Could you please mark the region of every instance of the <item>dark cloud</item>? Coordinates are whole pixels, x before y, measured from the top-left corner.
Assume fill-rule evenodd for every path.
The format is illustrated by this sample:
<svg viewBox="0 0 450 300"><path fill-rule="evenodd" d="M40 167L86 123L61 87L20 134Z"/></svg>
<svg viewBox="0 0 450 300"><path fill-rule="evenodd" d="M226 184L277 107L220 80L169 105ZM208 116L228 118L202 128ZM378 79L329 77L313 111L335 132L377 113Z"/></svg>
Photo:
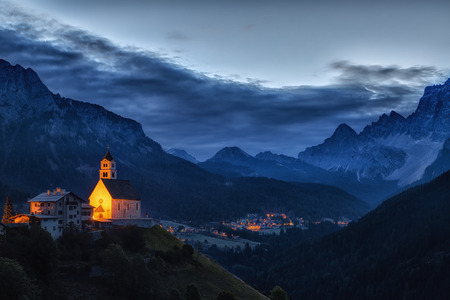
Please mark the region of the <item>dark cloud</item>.
<svg viewBox="0 0 450 300"><path fill-rule="evenodd" d="M387 81L403 80L412 81L426 82L430 79L428 78L443 75L435 67L423 66L418 66L407 68L402 68L398 66L362 65L353 64L348 61L339 61L332 64L333 68L338 70L342 73L339 77L343 82L349 81L353 82L358 81L372 81L376 80Z"/></svg>
<svg viewBox="0 0 450 300"><path fill-rule="evenodd" d="M0 30L0 57L9 61L33 68L52 91L67 97L99 104L117 113L141 122L147 134L165 147L180 147L203 159L225 146L236 145L253 154L265 150L294 155L306 147L319 143L331 134L339 123L345 122L359 129L377 118L380 114L394 109L406 115L411 112L419 97L417 86L439 73L436 69L427 67L403 69L396 67L368 66L354 65L348 62L337 62L331 66L342 74L337 77L338 85L318 87L305 86L269 90L256 81L245 84L208 77L171 63L157 55L140 49L120 47L108 40L78 29L13 11L14 22Z"/></svg>

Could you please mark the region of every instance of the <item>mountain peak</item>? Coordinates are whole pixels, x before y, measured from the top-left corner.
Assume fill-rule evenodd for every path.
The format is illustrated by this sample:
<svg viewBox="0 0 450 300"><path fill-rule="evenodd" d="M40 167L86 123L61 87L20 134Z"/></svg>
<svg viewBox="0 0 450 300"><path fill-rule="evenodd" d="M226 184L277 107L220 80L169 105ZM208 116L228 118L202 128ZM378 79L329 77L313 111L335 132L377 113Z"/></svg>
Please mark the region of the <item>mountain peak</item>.
<svg viewBox="0 0 450 300"><path fill-rule="evenodd" d="M225 147L219 151L210 159L207 161L232 161L244 159L252 158L252 156L241 149L237 147Z"/></svg>
<svg viewBox="0 0 450 300"><path fill-rule="evenodd" d="M11 65L9 62L2 59L0 59L0 69L8 68L12 66Z"/></svg>
<svg viewBox="0 0 450 300"><path fill-rule="evenodd" d="M196 164L199 162L196 158L183 149L171 148L172 149L165 150L165 152L177 157L178 157Z"/></svg>
<svg viewBox="0 0 450 300"><path fill-rule="evenodd" d="M390 118L397 120L406 120L403 116L392 110L389 115Z"/></svg>
<svg viewBox="0 0 450 300"><path fill-rule="evenodd" d="M353 137L357 137L358 135L350 126L345 123L341 123L336 129L331 138L335 138L339 137L340 138L345 137L349 138Z"/></svg>

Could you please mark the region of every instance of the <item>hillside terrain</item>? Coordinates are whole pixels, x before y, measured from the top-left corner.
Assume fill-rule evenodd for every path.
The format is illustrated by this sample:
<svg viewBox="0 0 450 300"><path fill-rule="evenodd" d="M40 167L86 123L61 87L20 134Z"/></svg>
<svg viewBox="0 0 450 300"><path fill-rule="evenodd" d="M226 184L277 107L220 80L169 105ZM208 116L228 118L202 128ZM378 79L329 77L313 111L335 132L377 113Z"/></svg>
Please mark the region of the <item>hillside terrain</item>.
<svg viewBox="0 0 450 300"><path fill-rule="evenodd" d="M280 248L262 255L267 261L258 264L259 268L255 271L257 279L251 282L261 289L267 289L271 285L280 285L296 299L447 299L450 292L450 204L448 196L450 192L450 171L428 183L408 190L386 201L377 208L356 222L350 223L348 227L319 240L304 242L286 249Z"/></svg>
<svg viewBox="0 0 450 300"><path fill-rule="evenodd" d="M31 299L97 299L105 297L109 299L184 299L188 289L193 289L204 299L216 299L220 292L227 291L241 299L268 299L203 255L198 255L191 246L185 245L159 226L148 229L126 227L97 233L100 239L92 239L92 234L66 230L64 236L54 243L49 234L38 227L32 227L30 231L27 227L9 229L5 236L1 236L0 251L0 265L11 265L20 272L17 278L12 278L4 271L0 271L2 282L0 298L16 299L18 294ZM35 249L30 251L20 248L27 244L34 244Z"/></svg>

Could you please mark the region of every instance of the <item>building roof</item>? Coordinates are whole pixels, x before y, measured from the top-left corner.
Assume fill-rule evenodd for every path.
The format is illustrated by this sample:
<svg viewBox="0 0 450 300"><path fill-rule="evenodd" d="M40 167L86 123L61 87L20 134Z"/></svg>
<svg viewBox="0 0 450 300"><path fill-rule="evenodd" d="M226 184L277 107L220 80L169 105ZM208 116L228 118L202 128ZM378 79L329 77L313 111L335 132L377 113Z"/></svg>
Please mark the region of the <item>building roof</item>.
<svg viewBox="0 0 450 300"><path fill-rule="evenodd" d="M17 218L26 216L27 217L34 217L42 219L57 219L60 217L58 216L49 215L39 214L17 214L19 215L12 216L11 219L15 219Z"/></svg>
<svg viewBox="0 0 450 300"><path fill-rule="evenodd" d="M136 200L140 200L140 196L134 188L129 180L106 179L101 179L105 186L108 191L113 199Z"/></svg>
<svg viewBox="0 0 450 300"><path fill-rule="evenodd" d="M101 205L100 205L96 208L95 208L94 212L98 213L98 212L102 213L100 212L105 212L105 211Z"/></svg>
<svg viewBox="0 0 450 300"><path fill-rule="evenodd" d="M96 208L88 203L82 203L82 208L90 209L94 208Z"/></svg>
<svg viewBox="0 0 450 300"><path fill-rule="evenodd" d="M106 155L105 153L105 155L102 160L105 159L109 161L115 160L114 159L110 153L108 148Z"/></svg>
<svg viewBox="0 0 450 300"><path fill-rule="evenodd" d="M51 191L49 195L48 192L44 192L29 200L26 202L55 202L63 198L67 195L71 193L71 192L58 193L54 194Z"/></svg>
<svg viewBox="0 0 450 300"><path fill-rule="evenodd" d="M61 191L49 191L42 193L31 199L26 202L55 202L61 199L70 194L71 194L77 198L79 198L82 202L86 203L86 201L72 192L63 190L59 190Z"/></svg>

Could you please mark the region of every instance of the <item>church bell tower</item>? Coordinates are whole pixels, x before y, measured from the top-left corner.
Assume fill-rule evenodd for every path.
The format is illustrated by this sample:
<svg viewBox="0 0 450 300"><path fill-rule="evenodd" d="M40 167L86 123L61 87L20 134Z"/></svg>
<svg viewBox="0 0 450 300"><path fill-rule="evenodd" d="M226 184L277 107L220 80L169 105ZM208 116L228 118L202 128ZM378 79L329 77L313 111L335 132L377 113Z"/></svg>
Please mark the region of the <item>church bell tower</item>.
<svg viewBox="0 0 450 300"><path fill-rule="evenodd" d="M112 156L109 151L109 145L108 148L107 152L103 158L100 163L100 171L99 169L100 175L100 179L117 179L117 177L116 162Z"/></svg>

